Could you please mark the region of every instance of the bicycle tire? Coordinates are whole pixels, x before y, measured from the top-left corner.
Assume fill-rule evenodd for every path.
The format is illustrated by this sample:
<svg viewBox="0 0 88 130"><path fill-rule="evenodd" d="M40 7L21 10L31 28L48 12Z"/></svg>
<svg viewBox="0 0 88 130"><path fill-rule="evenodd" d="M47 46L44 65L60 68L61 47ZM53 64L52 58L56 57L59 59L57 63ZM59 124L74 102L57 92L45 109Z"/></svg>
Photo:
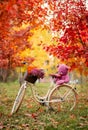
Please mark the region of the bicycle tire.
<svg viewBox="0 0 88 130"><path fill-rule="evenodd" d="M11 115L12 115L18 111L22 103L25 93L26 90L25 83L23 83L20 88L16 97L12 108Z"/></svg>
<svg viewBox="0 0 88 130"><path fill-rule="evenodd" d="M56 111L71 111L75 108L78 101L78 95L74 89L69 85L61 85L57 87L51 92L49 100L50 101L49 104L50 109L52 109ZM59 101L55 102L54 101L54 100L58 100L59 98ZM67 96L66 98L66 94L68 94ZM65 101L64 99L65 97Z"/></svg>

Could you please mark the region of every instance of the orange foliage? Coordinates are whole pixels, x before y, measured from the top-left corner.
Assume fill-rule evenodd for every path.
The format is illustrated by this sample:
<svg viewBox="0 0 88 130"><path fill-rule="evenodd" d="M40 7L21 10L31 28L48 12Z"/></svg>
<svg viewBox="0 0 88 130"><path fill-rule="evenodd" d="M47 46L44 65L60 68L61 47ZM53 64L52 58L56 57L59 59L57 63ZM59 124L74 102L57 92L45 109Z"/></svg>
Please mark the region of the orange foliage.
<svg viewBox="0 0 88 130"><path fill-rule="evenodd" d="M32 66L28 66L27 70L29 74L33 69L37 68L38 67Z"/></svg>
<svg viewBox="0 0 88 130"><path fill-rule="evenodd" d="M31 35L30 32L31 29L37 27L35 26L39 26L41 23L43 26L44 17L46 13L46 10L41 7L41 4L43 4L44 0L9 0L0 0L0 40L0 62L1 60L0 65L1 68L6 67L10 69L14 67L19 66L19 64L23 59L18 54L25 50L27 48L31 48L31 42L30 44L27 40L29 35ZM21 27L23 23L28 24L27 28L23 29L22 29L18 31L13 30L14 27L18 27L19 28ZM32 57L26 57L27 59Z"/></svg>
<svg viewBox="0 0 88 130"><path fill-rule="evenodd" d="M63 62L65 62L71 66L73 68L71 69L79 68L77 69L81 68L80 71L81 71L85 68L82 66L88 67L88 10L86 9L85 2L84 0L76 1L72 0L56 1L52 0L47 2L51 10L52 13L53 11L53 18L52 16L49 22L50 23L49 26L52 31L57 33L57 39L55 38L57 40L58 44L55 46L56 45L48 46L44 46L44 49L50 54L57 57L59 59ZM58 35L59 33L59 37L58 39ZM86 71L88 71L87 69Z"/></svg>

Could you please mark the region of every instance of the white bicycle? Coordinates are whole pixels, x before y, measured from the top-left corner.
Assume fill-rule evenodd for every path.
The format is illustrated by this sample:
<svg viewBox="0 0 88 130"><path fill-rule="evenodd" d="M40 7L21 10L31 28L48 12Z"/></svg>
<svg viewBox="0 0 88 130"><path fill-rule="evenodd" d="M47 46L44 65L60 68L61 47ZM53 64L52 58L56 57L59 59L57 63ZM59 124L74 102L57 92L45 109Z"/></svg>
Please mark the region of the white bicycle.
<svg viewBox="0 0 88 130"><path fill-rule="evenodd" d="M29 88L30 86L31 91L35 101L36 101L40 104L46 106L48 109L58 111L71 111L75 108L78 101L78 95L76 91L76 85L72 86L68 84L63 84L59 86L54 83L52 79L51 82L49 89L46 94L46 95L42 97L37 93L38 91L35 83L37 79L37 77L35 76L28 75L26 79L22 84L19 90L15 100L11 111L11 115L15 113L19 110L20 107L24 98L25 92L28 86Z"/></svg>

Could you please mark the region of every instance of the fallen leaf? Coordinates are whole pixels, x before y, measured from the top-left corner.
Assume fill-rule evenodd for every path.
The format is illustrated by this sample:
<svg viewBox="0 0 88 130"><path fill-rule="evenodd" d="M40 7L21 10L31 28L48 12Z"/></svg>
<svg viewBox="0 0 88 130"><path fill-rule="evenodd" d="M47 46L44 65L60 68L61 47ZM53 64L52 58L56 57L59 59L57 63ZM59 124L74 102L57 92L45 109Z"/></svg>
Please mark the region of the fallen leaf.
<svg viewBox="0 0 88 130"><path fill-rule="evenodd" d="M0 125L0 129L3 129L4 127L3 123L1 121Z"/></svg>
<svg viewBox="0 0 88 130"><path fill-rule="evenodd" d="M75 119L77 117L73 114L71 114L70 117L71 119Z"/></svg>
<svg viewBox="0 0 88 130"><path fill-rule="evenodd" d="M25 116L34 118L35 120L38 115L35 113L31 113L33 114L26 113Z"/></svg>

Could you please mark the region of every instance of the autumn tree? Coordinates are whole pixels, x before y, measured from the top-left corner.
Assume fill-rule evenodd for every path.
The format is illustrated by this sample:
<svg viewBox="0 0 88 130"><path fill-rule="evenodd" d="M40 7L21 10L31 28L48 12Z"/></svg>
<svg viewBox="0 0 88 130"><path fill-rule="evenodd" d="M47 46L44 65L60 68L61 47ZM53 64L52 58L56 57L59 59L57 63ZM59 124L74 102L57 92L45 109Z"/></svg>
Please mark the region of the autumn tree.
<svg viewBox="0 0 88 130"><path fill-rule="evenodd" d="M45 71L47 76L49 73L53 73L54 72L55 74L57 64L59 61L59 59L55 57L49 55L42 47L42 45L46 43L48 45L58 44L56 42L52 41L52 34L49 30L45 28L46 29L38 28L36 31L36 28L30 31L34 33L33 34L30 38L30 35L28 39L32 44L32 49L30 51L30 56L33 55L31 56L35 57L35 59L33 63L32 64L39 67L39 68L43 68Z"/></svg>
<svg viewBox="0 0 88 130"><path fill-rule="evenodd" d="M80 1L74 0L51 0L47 2L50 12L50 14L49 15L53 17L49 17L49 26L51 30L55 35L54 38L58 43L57 45L44 46L44 49L51 54L61 59L61 61L63 61L70 65L72 69L77 68L78 68L80 72L86 68L85 74L87 74L88 75L88 38L88 11L86 7L86 1L84 0L78 0Z"/></svg>
<svg viewBox="0 0 88 130"><path fill-rule="evenodd" d="M46 1L42 0L12 0L8 1L6 0L2 0L4 1L0 1L0 63L1 77L3 77L4 81L5 81L8 74L8 70L10 70L14 68L18 65L19 65L19 62L21 59L18 54L22 51L26 49L27 48L31 48L31 44L27 41L28 36L31 35L30 32L31 29L36 27L40 25L43 25L44 17L46 13L46 9L44 9L41 5ZM24 29L19 30L17 31L13 29L19 27L19 28L24 24L28 24L28 26ZM29 58L30 60L30 57Z"/></svg>
<svg viewBox="0 0 88 130"><path fill-rule="evenodd" d="M31 36L30 30L34 28L36 28L40 26L43 28L47 28L52 31L58 35L53 39L59 44L56 46L57 45L49 46L47 48L46 44L44 48L51 54L52 54L60 59L69 63L73 68L78 66L79 65L81 66L80 70L82 70L83 63L86 66L88 66L88 58L87 60L88 54L88 38L87 40L88 34L88 30L87 26L88 20L88 12L85 5L85 0L78 0L80 1L72 0L11 0L9 1L5 0L1 0L0 3L0 54L0 60L2 61L0 64L0 68L6 70L7 67L9 71L10 69L17 66L20 59L19 55L18 57L18 53L19 53L27 48L31 48L32 44L27 41L29 35ZM24 29L22 29L18 31L14 31L14 27L18 27L20 28L23 24L27 24L28 26ZM80 57L81 61L82 62L75 62L78 61Z"/></svg>

